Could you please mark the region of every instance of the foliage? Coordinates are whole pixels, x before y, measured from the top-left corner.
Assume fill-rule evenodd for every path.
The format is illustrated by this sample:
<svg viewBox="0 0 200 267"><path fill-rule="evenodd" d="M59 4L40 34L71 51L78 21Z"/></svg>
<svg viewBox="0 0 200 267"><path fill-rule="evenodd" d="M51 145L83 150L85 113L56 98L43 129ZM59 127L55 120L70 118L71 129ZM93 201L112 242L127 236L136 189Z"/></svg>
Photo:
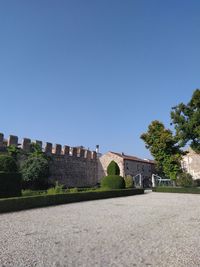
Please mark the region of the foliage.
<svg viewBox="0 0 200 267"><path fill-rule="evenodd" d="M2 172L1 170L0 175L0 197L8 197L21 196L21 176L19 173L7 172Z"/></svg>
<svg viewBox="0 0 200 267"><path fill-rule="evenodd" d="M172 193L185 193L200 194L200 189L196 187L156 187L151 189L153 190L151 191L156 192L161 192L165 193L163 192Z"/></svg>
<svg viewBox="0 0 200 267"><path fill-rule="evenodd" d="M107 168L107 174L110 175L120 175L120 169L118 165L115 161L111 161Z"/></svg>
<svg viewBox="0 0 200 267"><path fill-rule="evenodd" d="M21 172L23 177L24 185L25 188L38 189L46 189L48 183L49 169L49 164L47 159L41 155L39 154L32 154L24 161L21 167Z"/></svg>
<svg viewBox="0 0 200 267"><path fill-rule="evenodd" d="M9 155L15 159L17 162L17 158L18 156L21 152L20 148L16 146L12 145L7 147L8 155Z"/></svg>
<svg viewBox="0 0 200 267"><path fill-rule="evenodd" d="M124 189L122 190L113 190L105 191L99 190L91 192L86 192L70 193L50 195L44 195L25 197L20 197L4 199L0 199L0 213L7 212L22 210L40 207L50 206L54 205L70 203L84 201L102 199L117 197L129 196L134 195L140 194L144 194L144 190L142 189Z"/></svg>
<svg viewBox="0 0 200 267"><path fill-rule="evenodd" d="M50 188L47 190L47 194L50 194L48 195L53 194L59 194L64 192L63 189L63 185L59 184L57 180L56 183L55 187Z"/></svg>
<svg viewBox="0 0 200 267"><path fill-rule="evenodd" d="M101 186L102 188L115 189L121 189L125 188L125 183L124 178L118 175L110 175L103 177L101 180Z"/></svg>
<svg viewBox="0 0 200 267"><path fill-rule="evenodd" d="M191 142L190 146L195 152L200 153L200 89L196 89L193 94L191 99L188 104L185 104L181 103L178 105L172 108L171 114L172 124L174 124L176 132L176 137L181 147L185 146L188 142Z"/></svg>
<svg viewBox="0 0 200 267"><path fill-rule="evenodd" d="M193 181L193 185L197 187L200 187L200 179L197 179Z"/></svg>
<svg viewBox="0 0 200 267"><path fill-rule="evenodd" d="M176 184L179 186L185 187L189 187L193 185L193 182L192 175L188 173L184 172L184 173L179 174L177 180L176 179Z"/></svg>
<svg viewBox="0 0 200 267"><path fill-rule="evenodd" d="M45 195L47 194L47 192L43 190L44 191L39 190L35 190L25 189L27 190L22 190L22 195L23 197L30 196Z"/></svg>
<svg viewBox="0 0 200 267"><path fill-rule="evenodd" d="M124 178L125 182L125 187L128 188L134 188L134 184L133 177L131 175L128 175Z"/></svg>
<svg viewBox="0 0 200 267"><path fill-rule="evenodd" d="M9 172L7 173L13 172L17 172L18 170L18 168L16 162L13 157L12 157L8 155L0 155L0 171L5 172Z"/></svg>
<svg viewBox="0 0 200 267"><path fill-rule="evenodd" d="M181 172L181 166L180 161L184 153L183 152L177 144L177 140L174 137L172 133L169 129L166 129L162 123L156 120L149 125L147 133L143 133L140 138L145 141L146 146L154 157L157 164L157 168L163 171L165 175L171 178L171 179L175 179L177 175L177 174Z"/></svg>
<svg viewBox="0 0 200 267"><path fill-rule="evenodd" d="M72 193L76 193L80 191L82 192L83 191L87 192L88 191L92 191L92 189L80 190L77 188L71 188L67 190L67 192Z"/></svg>

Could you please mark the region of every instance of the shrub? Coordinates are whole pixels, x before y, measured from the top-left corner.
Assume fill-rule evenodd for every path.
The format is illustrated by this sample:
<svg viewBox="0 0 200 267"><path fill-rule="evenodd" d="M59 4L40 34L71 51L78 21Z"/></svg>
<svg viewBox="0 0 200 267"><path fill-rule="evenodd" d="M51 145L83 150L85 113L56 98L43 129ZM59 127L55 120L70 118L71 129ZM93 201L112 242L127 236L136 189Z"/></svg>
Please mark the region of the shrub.
<svg viewBox="0 0 200 267"><path fill-rule="evenodd" d="M15 173L13 172L17 172L17 168L18 170L16 162L13 157L12 157L8 155L0 155L0 171L3 172L11 173L11 172Z"/></svg>
<svg viewBox="0 0 200 267"><path fill-rule="evenodd" d="M76 188L71 188L67 190L67 191L71 193L75 193L79 192L79 191L79 189L75 187ZM80 190L81 191L87 191L91 189L86 189L84 190Z"/></svg>
<svg viewBox="0 0 200 267"><path fill-rule="evenodd" d="M24 188L35 189L46 189L48 184L49 168L48 160L41 155L30 155L24 162L21 167L21 171L23 178Z"/></svg>
<svg viewBox="0 0 200 267"><path fill-rule="evenodd" d="M101 186L102 188L115 189L121 189L125 188L125 182L123 177L116 175L109 175L104 177L103 177L101 181Z"/></svg>
<svg viewBox="0 0 200 267"><path fill-rule="evenodd" d="M45 195L26 197L3 199L0 200L0 213L27 209L54 205L70 203L82 201L84 201L102 199L117 197L130 196L140 194L144 194L144 189L126 189L124 190L117 190L103 191L83 192L68 194Z"/></svg>
<svg viewBox="0 0 200 267"><path fill-rule="evenodd" d="M63 185L59 185L58 181L56 181L56 183L55 187L50 188L47 190L47 194L49 195L54 194L58 194L63 193L64 189L63 191Z"/></svg>
<svg viewBox="0 0 200 267"><path fill-rule="evenodd" d="M184 172L184 173L179 174L178 179L177 177L176 184L179 186L188 187L193 185L193 179L191 174L187 173Z"/></svg>
<svg viewBox="0 0 200 267"><path fill-rule="evenodd" d="M125 182L125 187L128 188L133 188L134 187L134 183L133 178L131 175L128 175L124 178Z"/></svg>
<svg viewBox="0 0 200 267"><path fill-rule="evenodd" d="M25 197L30 196L45 195L47 194L47 192L43 190L44 191L40 191L27 189L26 190L22 190L22 196Z"/></svg>
<svg viewBox="0 0 200 267"><path fill-rule="evenodd" d="M197 187L200 187L200 179L197 179L193 181L193 185Z"/></svg>
<svg viewBox="0 0 200 267"><path fill-rule="evenodd" d="M110 175L120 175L120 169L118 165L115 161L111 161L107 168L107 174Z"/></svg>
<svg viewBox="0 0 200 267"><path fill-rule="evenodd" d="M21 176L19 173L11 172L0 172L0 197L6 198L8 197L21 196Z"/></svg>

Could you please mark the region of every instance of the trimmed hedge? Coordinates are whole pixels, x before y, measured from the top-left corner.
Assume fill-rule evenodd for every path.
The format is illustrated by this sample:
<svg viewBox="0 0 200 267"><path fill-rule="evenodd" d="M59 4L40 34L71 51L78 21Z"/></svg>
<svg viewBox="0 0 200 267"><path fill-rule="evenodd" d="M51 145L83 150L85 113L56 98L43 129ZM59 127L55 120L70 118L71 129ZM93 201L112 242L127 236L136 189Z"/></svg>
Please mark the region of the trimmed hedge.
<svg viewBox="0 0 200 267"><path fill-rule="evenodd" d="M13 197L17 196L21 196L21 184L22 186L21 179L21 174L13 172L11 173L4 172L0 172L0 198Z"/></svg>
<svg viewBox="0 0 200 267"><path fill-rule="evenodd" d="M105 191L85 192L71 193L51 195L34 196L28 197L11 198L5 199L0 199L0 213L15 211L41 207L56 205L60 204L64 204L83 201L103 199L110 198L128 196L140 194L141 194L145 193L143 189L126 189L122 190L115 190Z"/></svg>
<svg viewBox="0 0 200 267"><path fill-rule="evenodd" d="M124 189L125 187L125 181L123 177L116 175L110 175L103 177L101 180L101 186L102 188L115 189Z"/></svg>
<svg viewBox="0 0 200 267"><path fill-rule="evenodd" d="M200 188L194 187L157 187L152 189L153 192L160 192L175 193L185 193L200 194Z"/></svg>
<svg viewBox="0 0 200 267"><path fill-rule="evenodd" d="M111 161L107 168L107 174L110 175L120 175L120 169L118 165L115 161Z"/></svg>

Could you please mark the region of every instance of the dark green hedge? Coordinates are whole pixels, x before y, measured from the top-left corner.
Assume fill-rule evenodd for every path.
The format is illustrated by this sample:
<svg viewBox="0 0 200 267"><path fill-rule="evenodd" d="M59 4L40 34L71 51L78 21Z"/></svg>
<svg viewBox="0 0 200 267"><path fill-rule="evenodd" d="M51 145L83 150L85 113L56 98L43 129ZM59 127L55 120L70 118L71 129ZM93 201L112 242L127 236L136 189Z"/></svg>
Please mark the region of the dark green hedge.
<svg viewBox="0 0 200 267"><path fill-rule="evenodd" d="M0 172L0 198L4 197L10 197L21 196L21 184L22 186L21 179L21 175L18 173L13 172L15 173Z"/></svg>
<svg viewBox="0 0 200 267"><path fill-rule="evenodd" d="M115 161L111 161L107 168L107 175L120 175L120 169L118 165Z"/></svg>
<svg viewBox="0 0 200 267"><path fill-rule="evenodd" d="M86 192L70 193L66 194L48 195L39 196L23 197L16 198L0 199L0 213L7 212L22 210L40 207L50 206L54 205L70 203L75 202L79 202L84 201L101 199L119 197L135 195L144 193L143 189L126 189L122 190L102 191L90 192Z"/></svg>
<svg viewBox="0 0 200 267"><path fill-rule="evenodd" d="M102 178L100 183L102 188L115 189L124 189L125 187L125 182L124 178L118 175L109 175L107 176L106 176Z"/></svg>
<svg viewBox="0 0 200 267"><path fill-rule="evenodd" d="M152 191L155 192L162 192L177 193L185 193L200 194L200 188L194 187L155 187L157 188L153 188Z"/></svg>
<svg viewBox="0 0 200 267"><path fill-rule="evenodd" d="M12 172L17 172L17 168L18 170L16 162L11 156L7 155L0 155L0 171L3 172L9 172L7 173Z"/></svg>

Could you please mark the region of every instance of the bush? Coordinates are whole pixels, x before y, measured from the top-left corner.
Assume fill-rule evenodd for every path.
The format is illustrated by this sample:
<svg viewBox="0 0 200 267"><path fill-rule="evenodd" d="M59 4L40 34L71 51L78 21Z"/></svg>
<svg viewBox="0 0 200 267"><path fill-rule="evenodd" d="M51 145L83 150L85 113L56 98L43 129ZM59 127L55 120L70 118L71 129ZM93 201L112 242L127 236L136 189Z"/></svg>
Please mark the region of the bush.
<svg viewBox="0 0 200 267"><path fill-rule="evenodd" d="M189 187L193 185L193 179L191 174L187 173L184 172L184 173L179 174L178 179L177 177L176 183L178 186L187 187Z"/></svg>
<svg viewBox="0 0 200 267"><path fill-rule="evenodd" d="M134 184L133 177L131 175L128 175L124 178L125 182L125 187L128 188L134 188Z"/></svg>
<svg viewBox="0 0 200 267"><path fill-rule="evenodd" d="M200 179L195 179L197 180L193 180L193 185L197 187L200 187Z"/></svg>
<svg viewBox="0 0 200 267"><path fill-rule="evenodd" d="M144 194L144 189L126 189L124 190L120 190L100 191L86 192L70 193L51 195L45 195L26 197L3 199L0 200L0 213L13 211L22 210L33 208L49 206L61 204L71 203L75 202L92 200L103 199L117 197L129 196L141 194Z"/></svg>
<svg viewBox="0 0 200 267"><path fill-rule="evenodd" d="M196 187L197 188L193 187L156 187L151 189L153 190L151 191L156 192L161 192L165 193L163 192L172 193L187 193L196 194L200 194L200 189Z"/></svg>
<svg viewBox="0 0 200 267"><path fill-rule="evenodd" d="M104 177L103 177L101 181L101 186L102 188L113 189L121 189L125 188L125 182L123 177L116 175L109 175Z"/></svg>
<svg viewBox="0 0 200 267"><path fill-rule="evenodd" d="M111 161L107 168L107 174L110 175L120 175L120 169L118 165L115 161Z"/></svg>
<svg viewBox="0 0 200 267"><path fill-rule="evenodd" d="M21 196L21 176L19 173L11 172L10 173L6 172L0 172L0 197L3 198L18 196Z"/></svg>
<svg viewBox="0 0 200 267"><path fill-rule="evenodd" d="M13 157L6 155L0 155L0 171L2 172L13 173L17 172L18 167L17 166L16 162Z"/></svg>
<svg viewBox="0 0 200 267"><path fill-rule="evenodd" d="M23 179L23 184L24 188L39 190L46 189L48 185L49 167L48 160L41 155L31 155L25 160L21 167L21 171Z"/></svg>
<svg viewBox="0 0 200 267"><path fill-rule="evenodd" d="M58 181L56 181L56 183L55 187L50 188L47 190L47 194L49 195L54 194L58 194L63 193L64 189L63 191L63 185L59 185Z"/></svg>

